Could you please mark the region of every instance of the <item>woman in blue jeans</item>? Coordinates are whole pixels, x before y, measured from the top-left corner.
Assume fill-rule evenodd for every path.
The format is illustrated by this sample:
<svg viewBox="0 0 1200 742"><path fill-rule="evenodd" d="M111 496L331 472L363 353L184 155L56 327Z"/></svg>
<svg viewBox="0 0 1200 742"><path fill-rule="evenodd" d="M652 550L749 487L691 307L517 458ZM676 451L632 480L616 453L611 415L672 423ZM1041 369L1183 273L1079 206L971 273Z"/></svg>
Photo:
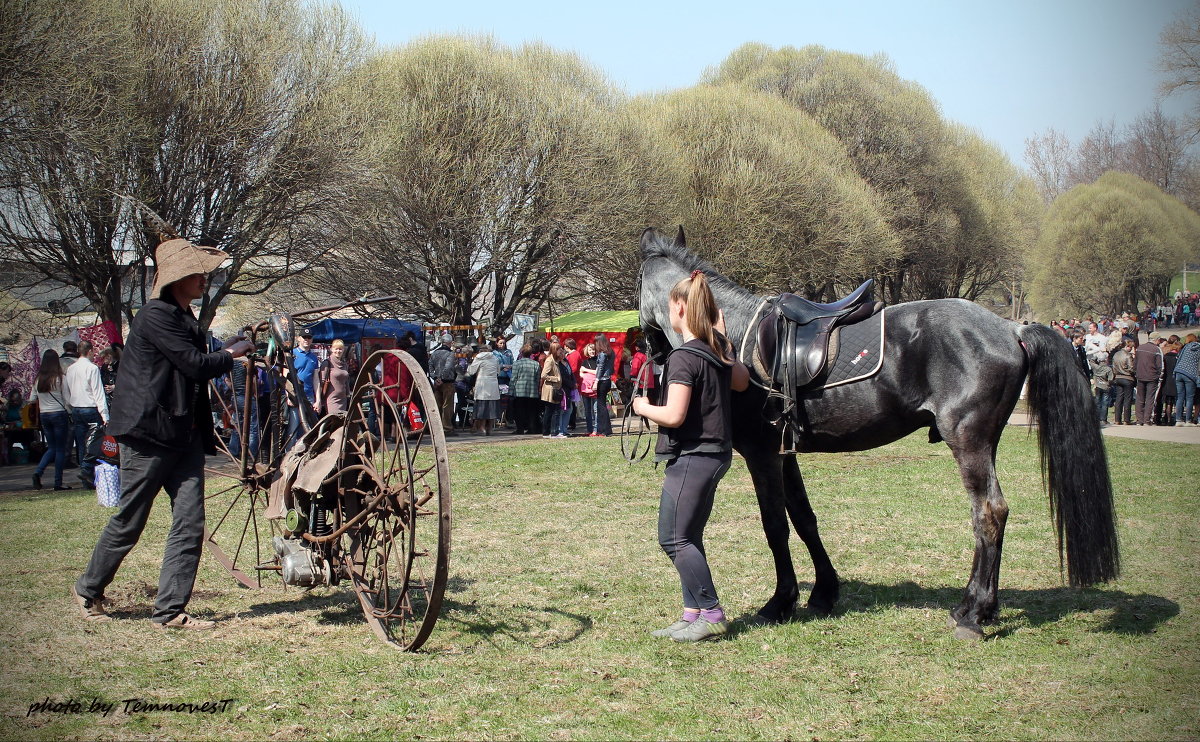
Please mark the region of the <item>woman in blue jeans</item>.
<svg viewBox="0 0 1200 742"><path fill-rule="evenodd" d="M1186 337L1186 343L1180 351L1174 370L1176 386L1176 424L1182 426L1194 425L1200 422L1192 411L1200 375L1200 341L1196 335L1189 333Z"/></svg>
<svg viewBox="0 0 1200 742"><path fill-rule="evenodd" d="M608 339L603 333L596 333L594 340L596 351L596 392L597 396L596 415L596 433L600 436L607 436L612 435L612 429L608 406L608 394L612 386L612 380L615 356Z"/></svg>
<svg viewBox="0 0 1200 742"><path fill-rule="evenodd" d="M64 374L57 352L51 349L44 352L34 386L34 399L38 402L40 411L40 422L47 444L47 448L33 474L32 481L34 489L42 489L41 476L52 460L55 466L54 490L68 490L70 486L63 486L62 478L67 452L71 444L69 412L63 389Z"/></svg>

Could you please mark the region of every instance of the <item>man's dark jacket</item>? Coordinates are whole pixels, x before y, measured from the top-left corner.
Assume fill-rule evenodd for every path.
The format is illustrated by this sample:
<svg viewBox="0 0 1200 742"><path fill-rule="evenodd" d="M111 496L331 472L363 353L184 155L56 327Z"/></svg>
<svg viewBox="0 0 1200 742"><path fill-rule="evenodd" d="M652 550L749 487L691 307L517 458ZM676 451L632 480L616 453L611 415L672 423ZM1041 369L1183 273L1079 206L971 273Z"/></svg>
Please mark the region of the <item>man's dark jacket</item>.
<svg viewBox="0 0 1200 742"><path fill-rule="evenodd" d="M1075 351L1077 364L1085 376L1090 380L1093 375L1089 364L1087 358L1086 352L1083 346L1073 346L1073 350Z"/></svg>
<svg viewBox="0 0 1200 742"><path fill-rule="evenodd" d="M127 436L175 449L187 448L192 440L200 440L206 453L215 453L215 443L207 381L232 369L234 360L229 353L222 351L207 353L205 337L190 309L182 308L170 300L154 299L146 303L134 318L119 367L107 433L116 436Z"/></svg>
<svg viewBox="0 0 1200 742"><path fill-rule="evenodd" d="M1139 381L1154 381L1162 378L1163 364L1163 355L1158 345L1148 341L1137 348L1135 367L1135 378Z"/></svg>

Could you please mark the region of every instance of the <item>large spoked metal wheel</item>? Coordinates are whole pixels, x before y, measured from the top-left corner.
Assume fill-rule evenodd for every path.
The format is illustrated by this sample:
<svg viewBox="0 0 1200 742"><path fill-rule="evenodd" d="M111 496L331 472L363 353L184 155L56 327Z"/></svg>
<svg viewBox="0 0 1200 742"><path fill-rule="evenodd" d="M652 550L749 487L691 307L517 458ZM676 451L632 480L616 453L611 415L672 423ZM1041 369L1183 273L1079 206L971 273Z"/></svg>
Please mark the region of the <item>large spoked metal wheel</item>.
<svg viewBox="0 0 1200 742"><path fill-rule="evenodd" d="M264 580L278 575L278 565L271 546L272 537L281 533L280 525L263 517L267 504L269 471L278 458L287 419L277 420L268 415L254 450L246 443L252 438L251 426L260 412L256 403L258 388L254 362L249 359L237 359L245 374L226 373L211 382L209 388L214 414L219 415L224 432L218 435L216 458L210 457L206 465L206 525L203 544L219 563L242 585L251 588L261 588ZM231 431L237 429L236 446Z"/></svg>
<svg viewBox="0 0 1200 742"><path fill-rule="evenodd" d="M447 581L451 530L451 489L444 434L432 388L414 357L402 351L380 351L368 357L350 396L337 480L341 493L342 519L348 526L341 547L344 572L350 578L369 625L381 639L405 650L416 650L426 641L438 617ZM373 380L371 371L383 365L383 379Z"/></svg>

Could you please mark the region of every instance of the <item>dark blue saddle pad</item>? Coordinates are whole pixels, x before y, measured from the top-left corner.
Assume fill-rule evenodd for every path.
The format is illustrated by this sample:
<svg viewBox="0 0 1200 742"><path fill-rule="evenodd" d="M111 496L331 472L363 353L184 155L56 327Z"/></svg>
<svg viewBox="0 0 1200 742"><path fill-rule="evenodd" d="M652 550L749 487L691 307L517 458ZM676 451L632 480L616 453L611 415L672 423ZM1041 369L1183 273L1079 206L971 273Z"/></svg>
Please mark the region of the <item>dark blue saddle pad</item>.
<svg viewBox="0 0 1200 742"><path fill-rule="evenodd" d="M866 319L854 324L839 327L836 332L837 354L821 384L823 389L865 379L875 375L882 366L884 345L885 316L887 312L886 308Z"/></svg>

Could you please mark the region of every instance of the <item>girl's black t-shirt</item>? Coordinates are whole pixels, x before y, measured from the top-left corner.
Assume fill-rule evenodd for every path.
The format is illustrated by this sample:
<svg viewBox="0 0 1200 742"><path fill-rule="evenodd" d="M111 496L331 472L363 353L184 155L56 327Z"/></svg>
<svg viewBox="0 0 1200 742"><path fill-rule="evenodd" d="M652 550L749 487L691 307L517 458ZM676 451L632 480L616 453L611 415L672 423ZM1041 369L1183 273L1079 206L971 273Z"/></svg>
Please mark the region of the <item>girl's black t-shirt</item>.
<svg viewBox="0 0 1200 742"><path fill-rule="evenodd" d="M677 428L660 427L659 437L655 451L657 461L669 460L688 453L724 453L732 450L731 385L732 367L719 362L707 344L695 338L672 352L669 357L664 377L668 396L671 384L685 384L692 388L689 404L683 423ZM693 352L688 348L695 348L702 353Z"/></svg>

